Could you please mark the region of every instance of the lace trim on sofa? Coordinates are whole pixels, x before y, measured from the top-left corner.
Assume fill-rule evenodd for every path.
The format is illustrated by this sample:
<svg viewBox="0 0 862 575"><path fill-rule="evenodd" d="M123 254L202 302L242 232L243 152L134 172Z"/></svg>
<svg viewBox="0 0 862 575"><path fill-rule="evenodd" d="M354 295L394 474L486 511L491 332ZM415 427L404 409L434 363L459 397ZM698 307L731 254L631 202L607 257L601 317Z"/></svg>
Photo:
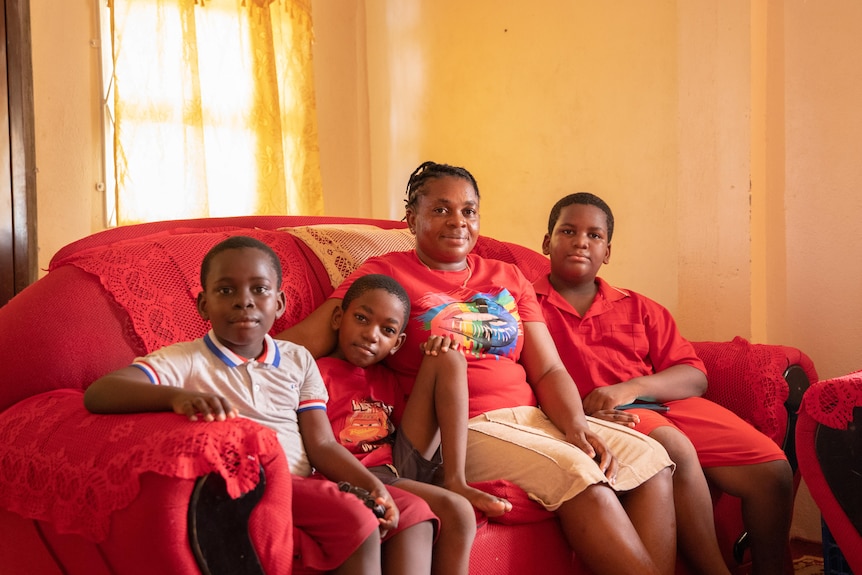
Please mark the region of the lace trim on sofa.
<svg viewBox="0 0 862 575"><path fill-rule="evenodd" d="M50 522L58 533L77 534L96 542L104 540L109 533L111 512L128 506L139 495L141 474L150 472L189 480L215 471L224 478L229 495L234 498L253 489L259 480L259 465L283 454L273 431L246 419L207 423L187 421L173 413L126 414L122 416L90 414L84 407L82 391L62 389L30 397L9 408L0 419L0 506L27 518Z"/></svg>

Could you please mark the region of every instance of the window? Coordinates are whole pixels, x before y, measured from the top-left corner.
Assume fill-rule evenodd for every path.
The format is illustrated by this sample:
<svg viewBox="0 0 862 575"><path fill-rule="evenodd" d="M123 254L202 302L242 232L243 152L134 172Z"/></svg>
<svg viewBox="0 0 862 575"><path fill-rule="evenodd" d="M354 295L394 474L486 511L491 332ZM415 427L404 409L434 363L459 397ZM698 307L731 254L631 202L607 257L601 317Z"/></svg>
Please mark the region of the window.
<svg viewBox="0 0 862 575"><path fill-rule="evenodd" d="M309 0L110 0L102 11L106 159L108 211L112 226L157 220L259 214L321 214L322 206L311 59L311 17Z"/></svg>

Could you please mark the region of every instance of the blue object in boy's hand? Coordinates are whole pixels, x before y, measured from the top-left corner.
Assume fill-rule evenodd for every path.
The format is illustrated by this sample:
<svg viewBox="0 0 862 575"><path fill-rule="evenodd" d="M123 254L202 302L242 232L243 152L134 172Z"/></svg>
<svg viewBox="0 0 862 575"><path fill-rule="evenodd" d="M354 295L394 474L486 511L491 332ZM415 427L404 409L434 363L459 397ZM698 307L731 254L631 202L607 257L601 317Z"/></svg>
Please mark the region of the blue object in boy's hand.
<svg viewBox="0 0 862 575"><path fill-rule="evenodd" d="M385 517L385 508L374 500L368 491L362 488L353 485L345 481L342 481L337 484L340 491L352 493L360 499L373 512L376 517L381 518Z"/></svg>
<svg viewBox="0 0 862 575"><path fill-rule="evenodd" d="M659 412L667 412L670 410L669 406L662 404L657 403L639 402L633 402L635 403L624 404L616 407L615 409L620 410L625 410L634 408L651 410Z"/></svg>

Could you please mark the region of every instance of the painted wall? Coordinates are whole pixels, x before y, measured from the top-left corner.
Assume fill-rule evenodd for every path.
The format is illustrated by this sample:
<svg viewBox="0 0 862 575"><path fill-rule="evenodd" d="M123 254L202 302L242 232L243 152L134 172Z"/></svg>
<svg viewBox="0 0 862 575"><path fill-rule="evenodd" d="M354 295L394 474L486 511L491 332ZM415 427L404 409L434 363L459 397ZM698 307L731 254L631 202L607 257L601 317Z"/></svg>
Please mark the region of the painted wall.
<svg viewBox="0 0 862 575"><path fill-rule="evenodd" d="M35 121L38 263L40 270L46 270L51 257L63 245L105 228L103 195L95 188L102 179L101 119L99 101L100 55L96 1L92 0L30 0Z"/></svg>
<svg viewBox="0 0 862 575"><path fill-rule="evenodd" d="M862 369L862 264L862 242L854 224L862 217L860 148L862 144L862 7L853 0L834 0L829 3L690 0L620 0L611 7L593 1L547 0L542 11L486 0L363 1L313 0L316 34L315 63L325 207L327 214L401 218L406 177L423 159L466 165L478 179L482 194L483 233L538 248L552 202L568 192L590 190L610 201L617 218L613 260L604 275L616 284L643 291L669 307L689 338L724 340L740 334L756 341L794 345L812 356L823 378ZM105 227L101 195L95 188L101 177L96 0L31 0L36 128L39 264L42 269L60 246ZM810 503L803 502L805 536L819 538Z"/></svg>
<svg viewBox="0 0 862 575"><path fill-rule="evenodd" d="M861 369L862 326L846 317L859 317L862 247L852 224L862 213L858 155L861 114L853 105L862 89L859 4L851 0L839 0L828 4L794 3L631 0L609 7L592 2L548 2L543 12L491 2L366 0L365 9L346 15L341 3L315 1L317 83L330 89L319 101L322 133L328 110L356 109L362 121L343 121L321 146L323 158L338 158L338 175L324 164L324 183L338 181L338 190L327 189L327 212L401 218L404 185L411 170L426 158L464 165L476 175L483 193L483 233L538 247L551 204L563 194L587 189L605 197L615 209L618 223L613 262L604 272L612 282L648 293L671 309L692 339L727 339L739 334L757 341L796 345L813 357L823 378ZM339 37L324 31L339 21ZM352 199L344 192L353 182L358 192ZM368 162L353 148L366 145ZM357 65L366 68L366 78L356 77Z"/></svg>

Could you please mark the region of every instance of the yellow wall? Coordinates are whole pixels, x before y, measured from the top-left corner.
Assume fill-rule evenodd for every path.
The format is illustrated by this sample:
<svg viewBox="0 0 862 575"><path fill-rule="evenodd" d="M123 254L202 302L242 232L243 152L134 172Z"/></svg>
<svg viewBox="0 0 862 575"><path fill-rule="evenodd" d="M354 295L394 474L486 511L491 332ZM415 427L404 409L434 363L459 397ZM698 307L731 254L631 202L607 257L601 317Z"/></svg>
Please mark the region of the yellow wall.
<svg viewBox="0 0 862 575"><path fill-rule="evenodd" d="M45 270L52 255L65 244L104 228L105 224L102 193L97 191L96 186L102 180L101 157L101 126L99 85L100 57L96 10L97 0L30 0L34 92L37 183L37 232L39 269Z"/></svg>
<svg viewBox="0 0 862 575"><path fill-rule="evenodd" d="M538 247L551 204L566 192L590 190L606 198L615 210L618 224L613 260L604 273L612 282L648 293L672 310L691 339L727 339L739 334L757 341L795 345L812 355L823 378L861 369L862 329L846 318L859 318L862 247L852 224L862 213L858 153L862 113L855 104L862 89L861 8L852 0L828 3L794 3L632 0L612 4L557 0L540 11L494 2L368 0L350 13L342 3L320 0L314 3L322 160L327 213L401 218L404 183L411 170L425 158L465 165L477 176L483 196L483 233Z"/></svg>
<svg viewBox="0 0 862 575"><path fill-rule="evenodd" d="M360 196L376 217L401 217L403 190L409 172L425 158L467 166L478 179L483 196L483 232L538 249L552 204L565 193L588 190L603 196L616 211L618 224L613 261L604 273L611 281L650 294L676 312L688 335L695 339L728 339L736 335L751 337L750 198L750 11L747 3L717 4L709 0L680 3L630 1L623 4L556 1L546 11L520 10L515 3L438 1L409 3L379 0L365 2L366 11L356 13L357 37L341 44L345 55L363 46L368 83L349 84L338 95L339 109L353 106L360 97L368 101L367 143L371 173L356 173L356 181L370 181L369 197ZM326 37L318 35L318 84L347 75L351 62L334 58ZM342 13L334 3L315 3L315 22L321 27ZM346 144L327 153L328 142L321 142L322 156L345 158L356 140L345 137ZM340 200L327 212L351 213L355 206ZM335 102L320 100L320 111ZM343 164L339 178L349 179Z"/></svg>
<svg viewBox="0 0 862 575"><path fill-rule="evenodd" d="M314 53L326 214L401 218L406 177L426 158L465 166L477 177L482 193L483 233L538 248L551 204L565 193L588 190L607 198L618 216L613 260L604 275L615 284L642 291L669 307L689 338L725 340L739 334L760 342L794 345L812 356L823 378L862 369L862 245L856 223L861 218L862 138L862 6L854 0L816 2L621 0L610 4L583 0L546 0L542 9L492 0L370 0L352 2L313 0L316 40ZM95 10L100 0L31 0L36 128L39 263L43 269L58 247L104 227L102 196L94 187L101 180L98 58Z"/></svg>

